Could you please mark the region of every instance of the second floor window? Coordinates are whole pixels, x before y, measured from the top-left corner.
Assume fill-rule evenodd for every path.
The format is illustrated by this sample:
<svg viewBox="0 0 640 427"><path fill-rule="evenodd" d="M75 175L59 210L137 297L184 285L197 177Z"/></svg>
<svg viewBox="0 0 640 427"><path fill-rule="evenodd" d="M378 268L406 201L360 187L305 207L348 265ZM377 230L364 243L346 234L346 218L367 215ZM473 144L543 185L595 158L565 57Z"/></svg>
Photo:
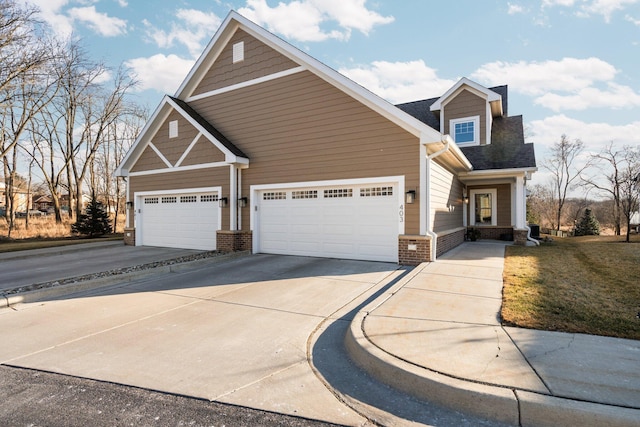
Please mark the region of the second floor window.
<svg viewBox="0 0 640 427"><path fill-rule="evenodd" d="M479 145L480 141L479 116L470 117L457 119L452 119L450 122L450 129L449 131L457 144L462 146L473 145Z"/></svg>

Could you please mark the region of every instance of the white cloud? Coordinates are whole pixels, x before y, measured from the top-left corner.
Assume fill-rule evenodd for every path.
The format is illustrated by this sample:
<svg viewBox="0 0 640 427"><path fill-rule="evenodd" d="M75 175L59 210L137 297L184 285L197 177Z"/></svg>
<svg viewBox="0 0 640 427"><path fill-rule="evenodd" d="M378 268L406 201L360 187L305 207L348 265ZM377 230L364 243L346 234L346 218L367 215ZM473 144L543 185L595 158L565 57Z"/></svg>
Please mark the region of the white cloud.
<svg viewBox="0 0 640 427"><path fill-rule="evenodd" d="M513 90L529 95L540 95L550 91L575 91L588 87L597 81L611 81L618 71L610 64L597 58L578 59L574 58L564 58L559 61L530 62L522 61L514 63L499 61L482 65L477 71L472 74L472 78L482 83L493 85L508 83Z"/></svg>
<svg viewBox="0 0 640 427"><path fill-rule="evenodd" d="M73 8L69 9L68 13L70 18L83 23L99 34L106 37L111 37L120 35L126 33L127 21L116 17L111 17L104 13L97 12L95 6L89 6L87 7Z"/></svg>
<svg viewBox="0 0 640 427"><path fill-rule="evenodd" d="M606 23L610 22L612 14L617 11L625 9L629 5L635 4L639 0L594 0L586 4L581 6L578 16L602 15Z"/></svg>
<svg viewBox="0 0 640 427"><path fill-rule="evenodd" d="M499 61L482 65L470 78L489 86L507 83L512 91L534 97L534 103L558 112L568 110L583 110L591 108L627 108L640 106L640 94L630 87L618 84L614 80L618 72L614 66L598 58L579 59L575 58L565 58L559 61L529 62L523 61L512 63Z"/></svg>
<svg viewBox="0 0 640 427"><path fill-rule="evenodd" d="M439 96L454 85L456 81L439 78L435 69L429 67L421 60L405 62L395 62L377 61L368 66L362 66L351 68L342 68L338 71L379 96L393 103L399 103Z"/></svg>
<svg viewBox="0 0 640 427"><path fill-rule="evenodd" d="M614 12L623 10L629 6L638 2L640 0L555 0L542 0L542 8L555 6L572 7L576 6L578 8L575 12L577 16L584 17L588 17L594 15L600 15L604 18L605 22L609 23Z"/></svg>
<svg viewBox="0 0 640 427"><path fill-rule="evenodd" d="M640 26L640 19L636 19L632 17L633 16L627 14L625 17L625 20L632 23L633 24L637 26Z"/></svg>
<svg viewBox="0 0 640 427"><path fill-rule="evenodd" d="M152 89L164 93L174 94L177 89L193 66L195 62L194 60L181 58L176 55L169 55L157 54L150 57L144 57L136 58L126 61L124 65L132 70L139 82L137 89L142 90ZM162 73L157 71L162 69Z"/></svg>
<svg viewBox="0 0 640 427"><path fill-rule="evenodd" d="M632 88L614 83L608 83L606 90L590 87L582 89L571 95L563 95L552 93L548 93L535 99L534 103L539 105L546 106L556 112L567 110L583 110L594 107L620 109L640 106L640 94L636 93Z"/></svg>
<svg viewBox="0 0 640 427"><path fill-rule="evenodd" d="M267 27L270 31L278 33L289 39L305 42L315 42L329 39L348 40L354 28L366 35L377 25L387 24L394 21L392 16L385 17L365 7L365 0L298 0L287 3L280 2L276 7L270 7L265 0L247 0L247 6L238 10L239 13L260 25ZM339 29L326 30L320 27L332 21L337 22Z"/></svg>
<svg viewBox="0 0 640 427"><path fill-rule="evenodd" d="M128 1L126 0L117 0L118 4L122 7L127 7L128 5Z"/></svg>
<svg viewBox="0 0 640 427"><path fill-rule="evenodd" d="M518 14L526 12L522 5L514 4L508 2L508 9L507 13L510 15Z"/></svg>
<svg viewBox="0 0 640 427"><path fill-rule="evenodd" d="M38 8L41 19L50 25L55 34L62 38L67 38L74 32L74 23L79 22L84 24L101 35L108 37L126 33L127 21L122 19L110 16L104 13L97 12L95 6L75 7L64 10L70 4L70 0L25 0L25 3L32 5ZM82 1L77 1L74 3L87 4L89 2ZM122 4L121 0L121 6L126 6L126 2Z"/></svg>
<svg viewBox="0 0 640 427"><path fill-rule="evenodd" d="M612 141L622 144L626 144L631 145L640 144L640 120L623 125L614 125L602 122L586 122L568 117L561 114L529 122L528 125L533 133L532 141L541 150L549 147L560 138L563 133L573 139L576 138L581 139L585 144L585 150L592 152L596 152Z"/></svg>
<svg viewBox="0 0 640 427"><path fill-rule="evenodd" d="M147 35L160 47L165 48L172 47L176 42L186 46L192 56L195 57L201 54L203 47L203 41L207 41L217 29L221 23L221 19L213 13L208 13L193 9L180 9L176 11L176 16L180 22L171 24L171 30L167 31L153 26L149 21L145 20L143 22L147 28Z"/></svg>
<svg viewBox="0 0 640 427"><path fill-rule="evenodd" d="M40 11L39 15L42 19L44 21L50 25L54 32L62 38L66 38L72 34L73 30L73 20L69 17L61 13L61 9L69 3L69 0L26 0L26 3L37 7Z"/></svg>

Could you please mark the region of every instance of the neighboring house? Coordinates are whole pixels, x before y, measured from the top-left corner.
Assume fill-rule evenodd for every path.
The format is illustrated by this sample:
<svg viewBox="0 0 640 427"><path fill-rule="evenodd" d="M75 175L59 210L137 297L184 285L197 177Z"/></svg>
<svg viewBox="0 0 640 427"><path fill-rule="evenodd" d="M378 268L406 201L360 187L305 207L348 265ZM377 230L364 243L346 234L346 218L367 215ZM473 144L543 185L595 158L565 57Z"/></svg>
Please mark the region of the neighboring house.
<svg viewBox="0 0 640 427"><path fill-rule="evenodd" d="M520 244L527 239L525 189L530 174L536 170L533 146L523 141L521 116L507 117L507 87L488 89L464 78L440 98L394 106L238 14L231 12L174 96L165 96L116 172L127 179L127 219L124 243L227 251L248 250L256 252L385 261L413 264L430 260L464 241L468 224L481 229L483 238L514 238Z"/></svg>
<svg viewBox="0 0 640 427"><path fill-rule="evenodd" d="M50 196L46 195L36 195L34 198L33 205L33 209L36 209L45 212L49 211L48 210L53 208L53 202Z"/></svg>
<svg viewBox="0 0 640 427"><path fill-rule="evenodd" d="M25 212L30 208L32 200L32 195L28 193L26 189L19 187L13 190L14 194L14 204L15 202L14 212ZM7 209L6 204L6 196L7 188L5 182L0 181L0 207L4 212Z"/></svg>

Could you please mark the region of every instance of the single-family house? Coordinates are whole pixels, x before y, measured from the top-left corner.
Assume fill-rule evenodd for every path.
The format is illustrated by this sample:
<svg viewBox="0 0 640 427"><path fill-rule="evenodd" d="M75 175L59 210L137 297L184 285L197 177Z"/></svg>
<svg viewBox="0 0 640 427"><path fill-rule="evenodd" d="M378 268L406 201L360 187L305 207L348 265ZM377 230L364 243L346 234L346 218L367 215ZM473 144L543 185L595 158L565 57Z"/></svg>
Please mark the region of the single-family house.
<svg viewBox="0 0 640 427"><path fill-rule="evenodd" d="M173 97L165 95L116 172L127 181L126 244L297 255L385 261L413 264L430 260L464 241L470 226L480 230L483 238L509 238L523 244L527 238L525 189L531 173L536 170L533 146L524 142L521 116L507 116L507 87L486 88L464 77L441 97L395 106L238 14L231 11Z"/></svg>

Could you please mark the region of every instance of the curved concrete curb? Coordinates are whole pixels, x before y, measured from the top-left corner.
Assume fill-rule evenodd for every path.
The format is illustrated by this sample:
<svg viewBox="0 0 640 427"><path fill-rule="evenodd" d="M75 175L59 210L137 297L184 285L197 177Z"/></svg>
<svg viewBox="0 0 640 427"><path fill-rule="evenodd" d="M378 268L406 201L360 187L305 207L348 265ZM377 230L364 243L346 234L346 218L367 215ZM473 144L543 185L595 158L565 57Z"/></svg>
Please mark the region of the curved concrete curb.
<svg viewBox="0 0 640 427"><path fill-rule="evenodd" d="M527 426L550 426L567 425L623 427L639 426L640 420L640 410L575 400L474 382L447 376L413 364L389 354L372 343L367 337L364 331L365 318L409 281L408 277L392 289L390 294L379 299L357 313L345 336L345 344L348 354L356 364L375 378L384 383L418 398L430 401L452 409L514 425Z"/></svg>
<svg viewBox="0 0 640 427"><path fill-rule="evenodd" d="M368 340L362 330L362 325L368 313L361 311L356 315L345 337L345 345L350 356L357 365L382 382L420 399L428 400L449 408L482 417L514 425L519 425L519 417L518 400L513 391L509 389L489 386L448 377L411 364L396 358L383 351Z"/></svg>
<svg viewBox="0 0 640 427"><path fill-rule="evenodd" d="M8 308L15 305L25 303L31 303L54 298L85 291L94 290L111 286L121 285L158 274L184 271L191 268L196 268L203 265L208 265L248 255L250 252L234 252L218 256L179 263L160 266L137 271L107 276L94 279L86 280L58 285L26 292L6 295L2 293L0 301L0 310L4 308Z"/></svg>

